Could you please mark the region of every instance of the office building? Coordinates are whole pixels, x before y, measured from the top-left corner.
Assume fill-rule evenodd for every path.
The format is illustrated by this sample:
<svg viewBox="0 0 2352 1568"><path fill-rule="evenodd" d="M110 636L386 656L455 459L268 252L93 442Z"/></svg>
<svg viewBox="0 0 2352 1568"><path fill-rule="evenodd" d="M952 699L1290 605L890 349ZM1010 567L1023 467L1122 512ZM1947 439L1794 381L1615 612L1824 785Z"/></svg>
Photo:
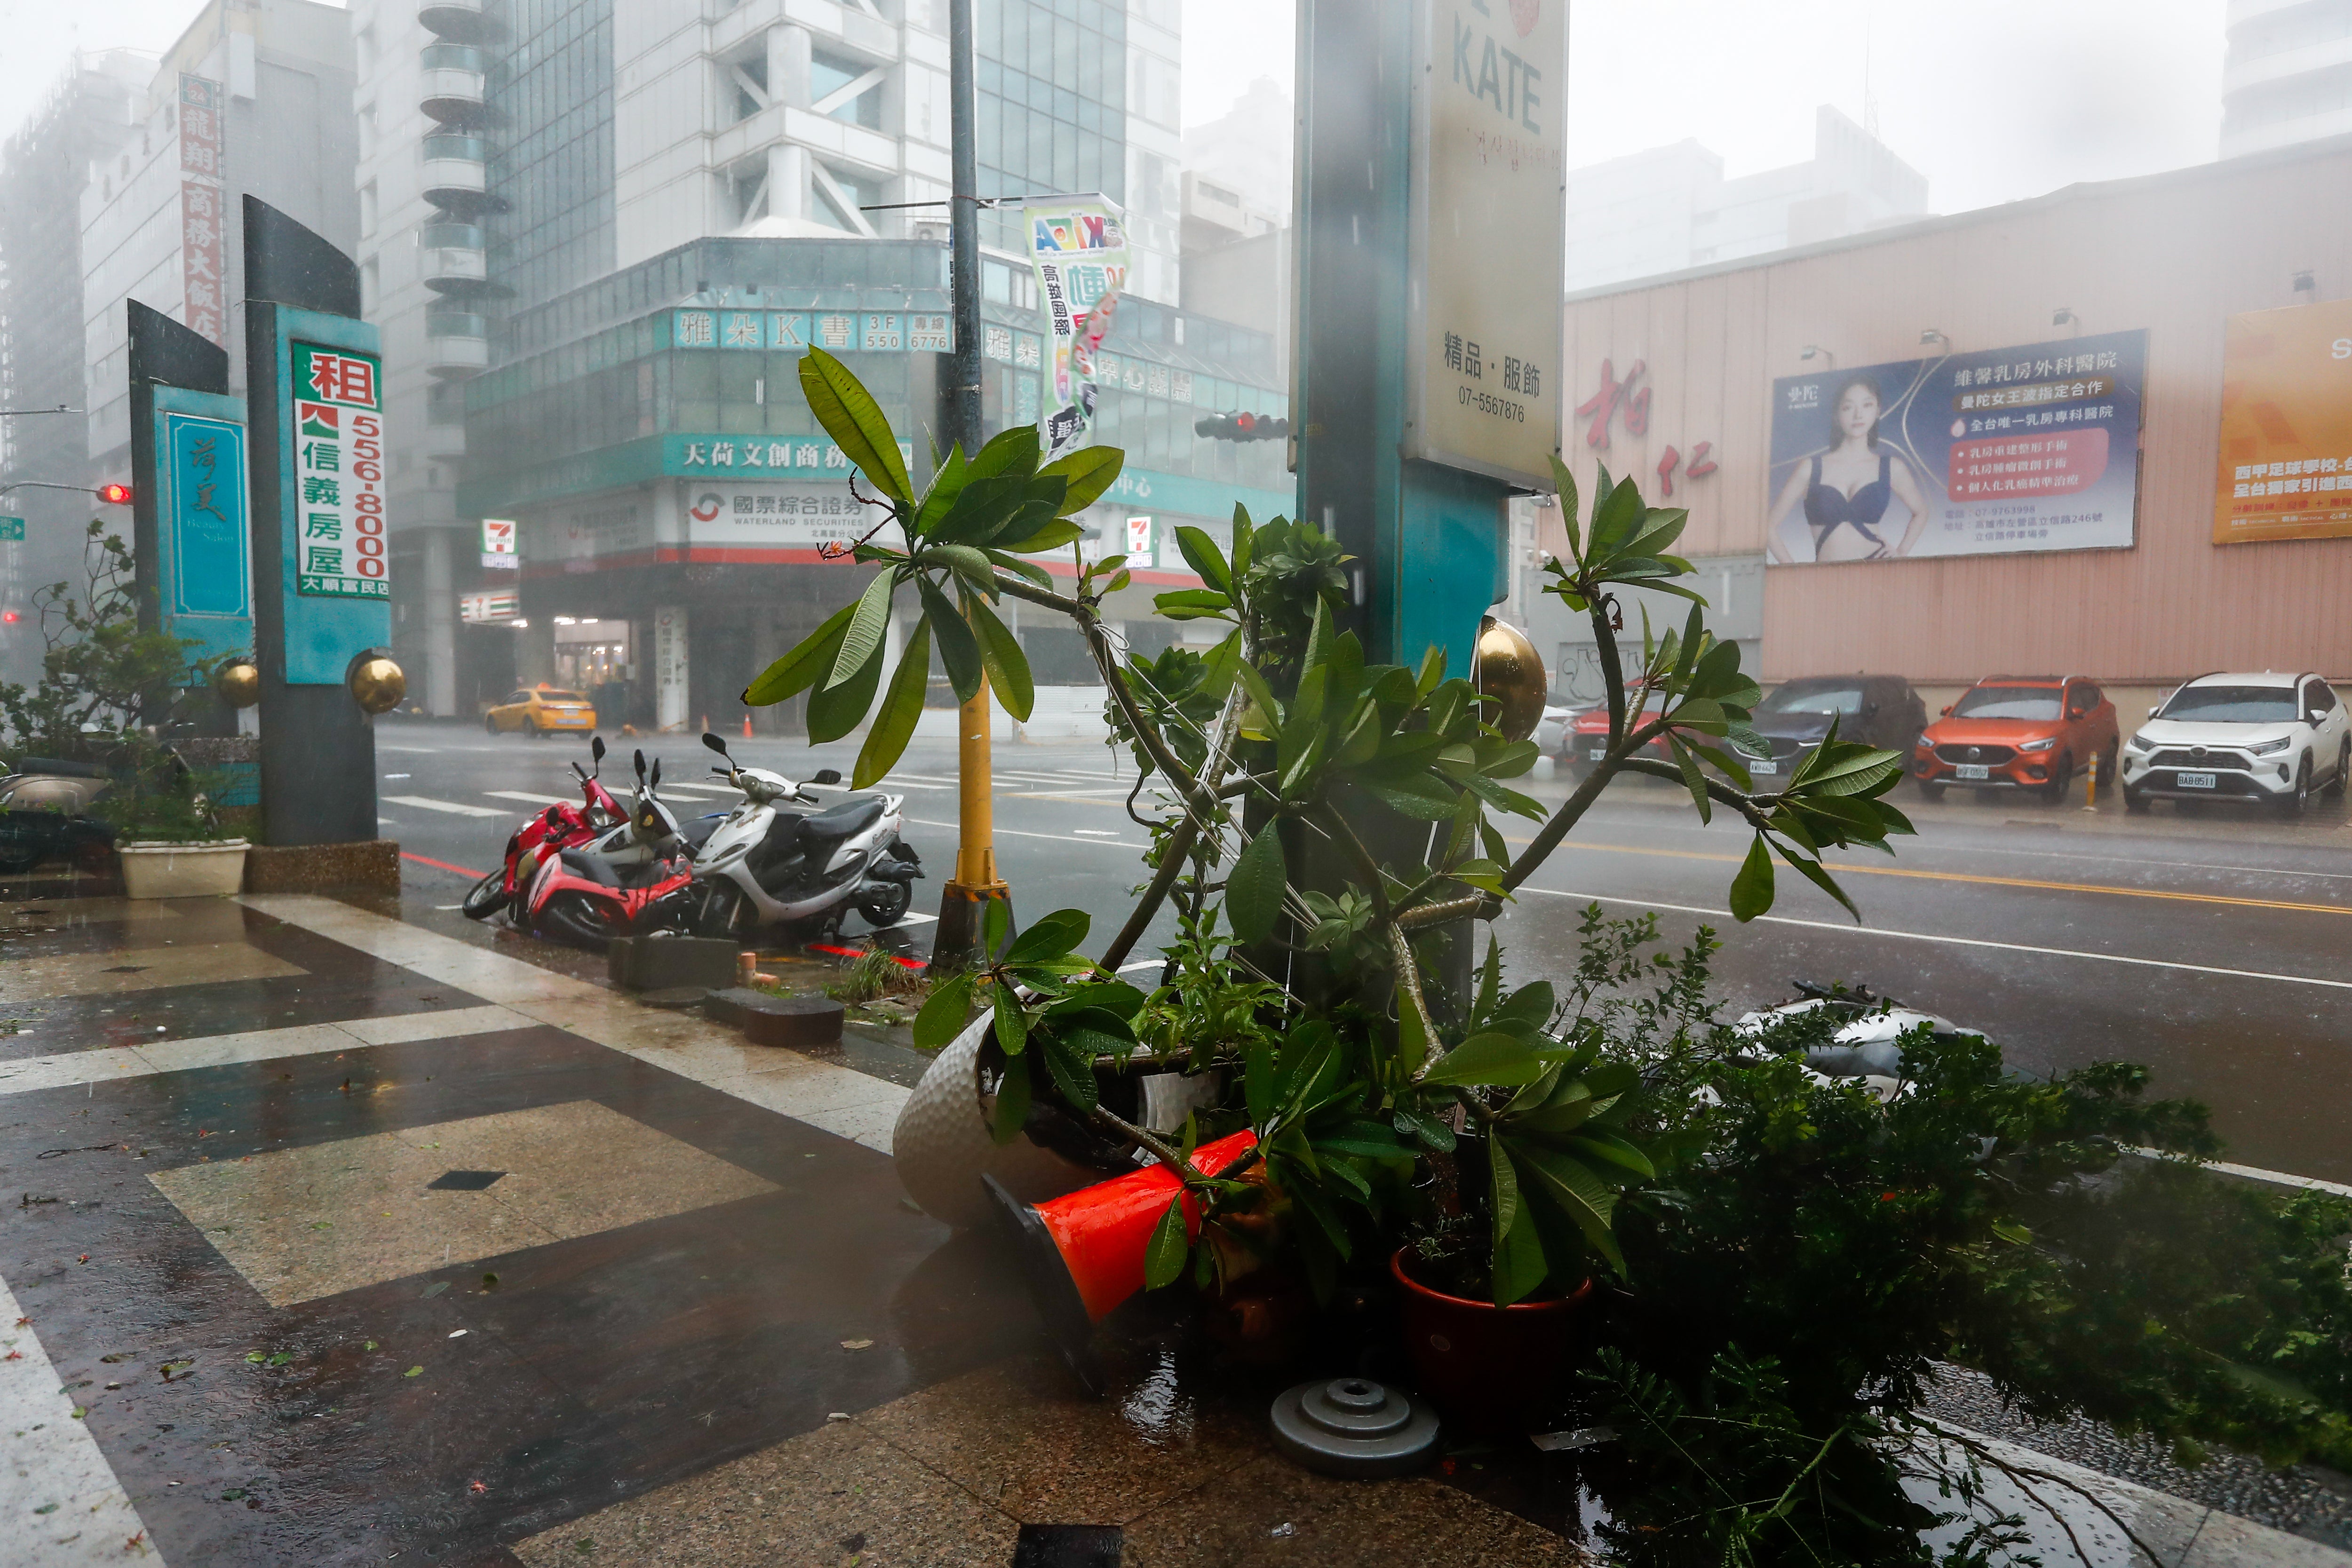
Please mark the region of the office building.
<svg viewBox="0 0 2352 1568"><path fill-rule="evenodd" d="M1804 162L1727 180L1720 155L1690 140L1570 171L1567 179L1569 216L1566 285L1570 292L1857 234L1927 213L1927 182L1868 132L1829 105L1816 111L1814 156Z"/></svg>
<svg viewBox="0 0 2352 1568"><path fill-rule="evenodd" d="M2223 109L2220 154L2224 158L2352 132L2352 0L2233 0L2228 10L2227 50L2222 84Z"/></svg>

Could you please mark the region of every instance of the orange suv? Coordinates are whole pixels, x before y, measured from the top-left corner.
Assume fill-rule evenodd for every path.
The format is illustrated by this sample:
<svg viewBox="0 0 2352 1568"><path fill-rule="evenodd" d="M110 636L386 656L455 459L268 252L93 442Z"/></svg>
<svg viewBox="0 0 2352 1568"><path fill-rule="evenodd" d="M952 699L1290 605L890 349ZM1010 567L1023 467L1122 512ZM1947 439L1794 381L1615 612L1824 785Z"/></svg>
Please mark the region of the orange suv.
<svg viewBox="0 0 2352 1568"><path fill-rule="evenodd" d="M1939 799L1946 787L2032 790L2054 804L2064 800L2073 777L2096 758L2102 780L2115 781L2119 735L2114 706L2093 681L2080 678L1996 676L1980 680L1919 736L1912 770L1923 795Z"/></svg>

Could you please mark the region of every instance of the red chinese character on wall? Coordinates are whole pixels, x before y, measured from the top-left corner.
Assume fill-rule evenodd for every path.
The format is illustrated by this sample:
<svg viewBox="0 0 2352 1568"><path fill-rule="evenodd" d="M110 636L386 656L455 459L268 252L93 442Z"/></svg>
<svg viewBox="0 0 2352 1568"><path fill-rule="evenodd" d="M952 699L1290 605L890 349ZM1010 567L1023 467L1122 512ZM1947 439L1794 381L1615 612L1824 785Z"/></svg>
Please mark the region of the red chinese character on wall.
<svg viewBox="0 0 2352 1568"><path fill-rule="evenodd" d="M1609 426L1622 406L1624 412L1627 434L1637 436L1645 433L1650 397L1647 387L1633 393L1633 384L1645 370L1645 362L1635 360L1621 382L1613 376L1613 361L1605 358L1601 366L1601 389L1576 408L1578 416L1590 418L1585 438L1589 448L1606 450L1609 444Z"/></svg>

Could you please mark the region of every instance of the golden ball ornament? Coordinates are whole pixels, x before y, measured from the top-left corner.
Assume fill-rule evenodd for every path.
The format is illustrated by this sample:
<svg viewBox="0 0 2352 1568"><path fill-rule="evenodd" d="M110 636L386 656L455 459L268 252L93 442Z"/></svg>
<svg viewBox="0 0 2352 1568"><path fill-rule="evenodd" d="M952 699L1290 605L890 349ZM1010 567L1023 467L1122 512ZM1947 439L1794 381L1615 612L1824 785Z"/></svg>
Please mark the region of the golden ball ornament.
<svg viewBox="0 0 2352 1568"><path fill-rule="evenodd" d="M349 689L362 708L372 715L383 713L397 706L406 693L405 677L400 667L390 658L379 656L363 659L352 669L348 680Z"/></svg>
<svg viewBox="0 0 2352 1568"><path fill-rule="evenodd" d="M1490 707L1486 720L1513 742L1529 738L1535 731L1544 713L1549 684L1541 659L1530 640L1518 629L1490 616L1483 620L1476 643L1474 665L1475 684L1480 694L1500 699L1499 707Z"/></svg>
<svg viewBox="0 0 2352 1568"><path fill-rule="evenodd" d="M241 710L257 703L260 693L260 679L257 667L249 659L236 658L226 662L215 670L212 683L217 694L232 708Z"/></svg>

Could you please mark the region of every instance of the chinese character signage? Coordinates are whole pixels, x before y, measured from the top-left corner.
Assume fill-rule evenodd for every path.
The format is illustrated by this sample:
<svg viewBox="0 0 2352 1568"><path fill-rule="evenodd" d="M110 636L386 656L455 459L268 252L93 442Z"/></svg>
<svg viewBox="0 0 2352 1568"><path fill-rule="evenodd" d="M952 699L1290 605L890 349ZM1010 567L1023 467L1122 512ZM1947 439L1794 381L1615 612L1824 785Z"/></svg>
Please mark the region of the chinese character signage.
<svg viewBox="0 0 2352 1568"><path fill-rule="evenodd" d="M832 441L812 437L771 439L687 435L664 437L664 473L679 476L738 476L747 479L792 475L821 477L845 480L855 468L845 452ZM912 442L899 442L902 460L911 466L914 461Z"/></svg>
<svg viewBox="0 0 2352 1568"><path fill-rule="evenodd" d="M1042 437L1048 461L1082 446L1093 420L1097 394L1097 353L1109 329L1129 262L1123 210L1105 196L1091 195L1033 203L1025 211L1040 306L1048 328Z"/></svg>
<svg viewBox="0 0 2352 1568"><path fill-rule="evenodd" d="M870 532L888 515L856 500L846 480L833 485L809 484L790 488L752 485L686 486L681 490L688 524L688 542L695 548L811 551L827 544L850 545Z"/></svg>
<svg viewBox="0 0 2352 1568"><path fill-rule="evenodd" d="M296 342L292 344L293 397L292 405L298 594L309 596L388 600L380 365L377 356Z"/></svg>
<svg viewBox="0 0 2352 1568"><path fill-rule="evenodd" d="M183 323L214 342L226 347L224 260L223 142L220 111L223 94L219 82L183 73L179 78L179 125L182 178Z"/></svg>
<svg viewBox="0 0 2352 1568"><path fill-rule="evenodd" d="M2134 331L1776 379L1774 384L1766 540L1768 560L1777 564L2125 547L2134 543L2147 332Z"/></svg>
<svg viewBox="0 0 2352 1568"><path fill-rule="evenodd" d="M1567 94L1567 0L1426 0L1421 10L1423 64L1412 126L1414 167L1410 296L1415 315L1407 336L1407 454L1549 491L1561 421L1560 323L1566 231L1563 139Z"/></svg>
<svg viewBox="0 0 2352 1568"><path fill-rule="evenodd" d="M227 397L171 387L155 389L153 479L157 501L159 596L167 632L200 644L189 656L194 664L252 650L252 585L246 433L238 403Z"/></svg>
<svg viewBox="0 0 2352 1568"><path fill-rule="evenodd" d="M2212 536L2217 544L2292 539L2352 536L2352 300L2235 315L2226 321L2217 491Z"/></svg>

